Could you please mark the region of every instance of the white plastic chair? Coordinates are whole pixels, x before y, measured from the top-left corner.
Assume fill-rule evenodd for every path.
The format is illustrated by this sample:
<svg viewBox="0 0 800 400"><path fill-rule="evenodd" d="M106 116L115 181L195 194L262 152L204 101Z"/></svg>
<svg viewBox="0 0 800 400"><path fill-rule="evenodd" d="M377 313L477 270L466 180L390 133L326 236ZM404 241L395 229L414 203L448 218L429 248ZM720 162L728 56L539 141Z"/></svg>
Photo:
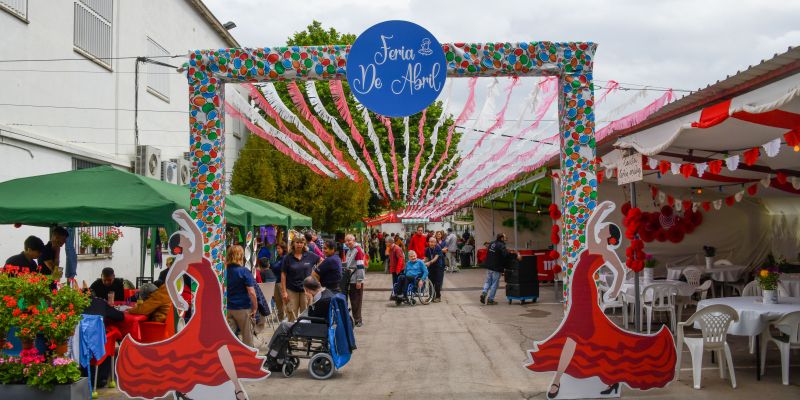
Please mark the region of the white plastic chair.
<svg viewBox="0 0 800 400"><path fill-rule="evenodd" d="M762 377L765 373L765 367L767 344L771 342L775 343L780 353L783 385L789 385L789 375L790 355L792 349L800 349L800 311L796 311L787 314L775 321L770 323L761 336L761 357L760 370ZM773 327L780 331L780 336L773 336L770 327Z"/></svg>
<svg viewBox="0 0 800 400"><path fill-rule="evenodd" d="M620 308L623 319L623 326L627 328L628 324L628 316L627 305L624 299L624 294L620 293L615 299L606 299L605 295L610 289L609 287L601 284L598 288L598 294L599 306L604 314L606 309L611 309L613 314L614 309Z"/></svg>
<svg viewBox="0 0 800 400"><path fill-rule="evenodd" d="M736 381L730 348L726 340L727 332L731 323L738 321L739 317L737 311L726 305L712 305L701 310L692 315L687 321L678 323L677 342L678 346L675 379L679 380L683 344L685 343L689 350L692 358L693 384L694 389L701 389L702 360L704 351L717 351L721 379L725 379L725 363L727 365L732 387L736 389ZM696 321L700 327L703 337L694 338L684 337L684 328L694 324Z"/></svg>
<svg viewBox="0 0 800 400"><path fill-rule="evenodd" d="M712 280L707 280L695 288L695 292L693 293L692 297L684 297L680 296L676 298L677 306L677 320L678 322L682 321L682 315L683 309L687 306L692 305L696 306L698 302L706 299L708 295L708 291L712 286ZM700 299L695 300L694 296L696 296Z"/></svg>
<svg viewBox="0 0 800 400"><path fill-rule="evenodd" d="M715 260L713 264L716 266L729 266L734 264L730 261L726 259L717 259L719 260Z"/></svg>
<svg viewBox="0 0 800 400"><path fill-rule="evenodd" d="M754 280L745 285L741 293L742 298L743 297L762 296L762 289L758 286L758 282Z"/></svg>
<svg viewBox="0 0 800 400"><path fill-rule="evenodd" d="M686 267L682 273L686 279L688 284L692 285L692 286L696 287L700 286L700 280L702 276L702 271L695 267Z"/></svg>
<svg viewBox="0 0 800 400"><path fill-rule="evenodd" d="M642 301L641 314L647 314L646 322L648 335L651 331L652 314L656 311L668 312L670 316L670 327L673 333L675 331L676 317L675 297L677 296L677 288L670 284L657 283L646 286L642 295ZM647 301L648 297L651 300Z"/></svg>

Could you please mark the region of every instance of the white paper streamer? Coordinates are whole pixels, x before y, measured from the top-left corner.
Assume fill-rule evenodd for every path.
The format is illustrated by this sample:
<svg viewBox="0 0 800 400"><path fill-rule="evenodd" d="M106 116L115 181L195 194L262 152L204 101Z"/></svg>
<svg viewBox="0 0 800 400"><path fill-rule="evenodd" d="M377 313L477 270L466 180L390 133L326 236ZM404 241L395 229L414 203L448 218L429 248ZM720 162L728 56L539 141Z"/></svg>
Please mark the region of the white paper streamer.
<svg viewBox="0 0 800 400"><path fill-rule="evenodd" d="M423 182L426 175L427 169L431 163L435 153L437 142L438 144L438 132L446 120L449 114L447 112L451 96L453 79L448 80L445 97L442 103L442 112L434 128L430 138L430 143L431 151L427 160L419 174L420 182L414 195L415 199L419 197L424 186Z"/></svg>
<svg viewBox="0 0 800 400"><path fill-rule="evenodd" d="M648 158L648 164L649 168L653 170L657 169L659 162L657 159L652 158Z"/></svg>
<svg viewBox="0 0 800 400"><path fill-rule="evenodd" d="M701 206L701 203L695 202L693 202L692 206L692 210L696 212L697 211L698 211Z"/></svg>
<svg viewBox="0 0 800 400"><path fill-rule="evenodd" d="M675 211L679 211L678 212L682 211L682 201L679 199L675 199L674 207Z"/></svg>
<svg viewBox="0 0 800 400"><path fill-rule="evenodd" d="M388 189L387 193L392 200L394 195L389 184L387 172L387 166L380 148L379 145L379 139L374 129L373 123L369 114L369 110L353 98L358 108L360 108L362 113L362 117L366 123L367 127L367 133L370 140L373 144L374 155L378 160L384 187Z"/></svg>
<svg viewBox="0 0 800 400"><path fill-rule="evenodd" d="M234 90L230 91L226 91L226 102L238 110L244 116L248 118L255 124L262 128L268 134L279 140L296 153L300 157L314 166L331 178L336 178L336 174L331 171L285 134L267 122L260 113L256 111L255 107L248 103L237 91Z"/></svg>
<svg viewBox="0 0 800 400"><path fill-rule="evenodd" d="M719 199L712 202L713 206L715 210L720 210L722 206L723 200Z"/></svg>
<svg viewBox="0 0 800 400"><path fill-rule="evenodd" d="M768 157L775 157L779 153L781 146L781 138L777 138L773 140L762 145Z"/></svg>
<svg viewBox="0 0 800 400"><path fill-rule="evenodd" d="M745 192L744 191L740 191L734 194L734 198L736 202L741 202L744 196Z"/></svg>
<svg viewBox="0 0 800 400"><path fill-rule="evenodd" d="M674 162L672 162L670 167L671 169L672 174L676 175L680 174L680 168L682 164Z"/></svg>
<svg viewBox="0 0 800 400"><path fill-rule="evenodd" d="M315 85L315 81L306 81L305 85L310 105L320 119L329 124L337 137L346 144L350 157L354 159L362 174L366 178L373 193L380 195L380 191L378 190L370 172L367 167L358 155L349 136L344 132L338 123L337 119L328 113L321 101Z"/></svg>
<svg viewBox="0 0 800 400"><path fill-rule="evenodd" d="M767 175L767 176L761 179L760 182L763 187L768 188L770 187L771 179L771 175Z"/></svg>
<svg viewBox="0 0 800 400"><path fill-rule="evenodd" d="M404 116L403 120L404 126L404 138L405 152L403 160L403 164L404 168L402 177L403 187L403 195L408 198L408 186L409 164L409 149L410 145L409 122L409 118Z"/></svg>
<svg viewBox="0 0 800 400"><path fill-rule="evenodd" d="M658 201L663 204L666 200L666 194L663 192L659 191L658 196Z"/></svg>
<svg viewBox="0 0 800 400"><path fill-rule="evenodd" d="M272 81L260 86L265 98L270 105L278 114L280 118L291 123L308 139L317 146L321 153L339 169L346 176L352 180L356 179L338 160L330 151L320 138L316 134L306 127L297 115L292 112L285 104L278 93Z"/></svg>
<svg viewBox="0 0 800 400"><path fill-rule="evenodd" d="M698 177L702 177L707 169L708 167L708 163L704 163L706 162L702 163L695 164L696 169Z"/></svg>
<svg viewBox="0 0 800 400"><path fill-rule="evenodd" d="M736 155L726 158L725 160L727 168L731 171L735 171L738 167L740 159L740 155Z"/></svg>

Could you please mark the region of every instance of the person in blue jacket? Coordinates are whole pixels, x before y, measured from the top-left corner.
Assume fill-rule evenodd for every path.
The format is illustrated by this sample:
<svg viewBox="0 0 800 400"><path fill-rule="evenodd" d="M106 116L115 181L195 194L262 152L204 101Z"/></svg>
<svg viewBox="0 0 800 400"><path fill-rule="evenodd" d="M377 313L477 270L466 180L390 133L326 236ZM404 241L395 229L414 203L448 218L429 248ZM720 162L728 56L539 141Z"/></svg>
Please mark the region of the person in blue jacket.
<svg viewBox="0 0 800 400"><path fill-rule="evenodd" d="M404 300L406 294L404 288L418 279L417 285L421 288L428 276L428 269L423 261L417 258L416 252L412 250L408 250L408 260L406 264L404 272L398 276L397 288L399 288L399 293L396 294L396 300Z"/></svg>

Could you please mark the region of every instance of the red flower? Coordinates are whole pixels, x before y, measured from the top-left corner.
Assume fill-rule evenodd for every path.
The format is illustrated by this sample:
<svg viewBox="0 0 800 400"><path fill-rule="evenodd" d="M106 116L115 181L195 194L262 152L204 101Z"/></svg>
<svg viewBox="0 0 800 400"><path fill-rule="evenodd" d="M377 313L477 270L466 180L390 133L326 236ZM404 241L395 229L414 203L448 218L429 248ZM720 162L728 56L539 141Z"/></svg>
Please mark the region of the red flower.
<svg viewBox="0 0 800 400"><path fill-rule="evenodd" d="M22 312L19 308L15 308L12 312L12 315L15 317L19 317Z"/></svg>

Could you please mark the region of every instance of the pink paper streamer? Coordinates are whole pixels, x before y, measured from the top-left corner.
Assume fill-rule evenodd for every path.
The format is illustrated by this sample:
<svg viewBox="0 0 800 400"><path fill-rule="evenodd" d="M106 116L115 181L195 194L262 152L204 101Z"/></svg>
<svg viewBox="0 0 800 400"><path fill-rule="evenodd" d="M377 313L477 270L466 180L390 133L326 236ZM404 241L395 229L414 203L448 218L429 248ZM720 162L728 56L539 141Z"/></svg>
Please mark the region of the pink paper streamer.
<svg viewBox="0 0 800 400"><path fill-rule="evenodd" d="M411 188L410 193L415 193L416 184L417 176L420 165L421 157L424 150L425 141L424 130L423 130L426 120L427 108L423 111L418 127L418 140L420 144L420 148L415 158L414 165L412 171L412 177Z"/></svg>
<svg viewBox="0 0 800 400"><path fill-rule="evenodd" d="M421 197L425 198L431 180L441 165L448 156L450 146L455 127L463 124L474 113L476 105L475 96L475 90L478 77L469 78L468 85L469 93L464 108L455 121L448 129L446 141L445 149L440 158L428 175Z"/></svg>
<svg viewBox="0 0 800 400"><path fill-rule="evenodd" d="M260 127L252 123L249 119L244 116L233 106L225 101L225 113L243 122L248 128L252 132L258 136L266 140L271 144L279 151L289 156L294 161L300 164L308 166L311 170L320 175L327 177L328 175L324 173L313 164L304 159L278 139L267 133Z"/></svg>
<svg viewBox="0 0 800 400"><path fill-rule="evenodd" d="M378 116L379 119L387 129L390 146L391 154L391 161L393 168L393 173L394 189L396 197L400 199L400 195L399 188L400 188L398 174L397 158L396 154L395 141L392 128L391 119L387 117L383 116Z"/></svg>
<svg viewBox="0 0 800 400"><path fill-rule="evenodd" d="M289 137L293 141L300 144L318 160L330 170L334 172L337 176L341 176L341 173L336 166L320 154L317 148L308 143L304 137L295 133L288 128L280 117L277 111L273 109L269 103L264 97L262 93L252 84L246 84L245 86L248 90L251 96L261 108L263 110L267 113L267 116L274 120L278 129Z"/></svg>
<svg viewBox="0 0 800 400"><path fill-rule="evenodd" d="M340 80L331 80L329 83L330 91L339 113L349 126L350 130L351 136L361 148L362 154L366 161L375 181L378 183L379 189L384 198L389 198L383 185L382 180L369 153L366 148L364 140L355 125L347 103L346 98L342 84Z"/></svg>
<svg viewBox="0 0 800 400"><path fill-rule="evenodd" d="M597 104L602 103L610 93L617 90L619 86L619 83L613 80L609 80L606 87L604 91L597 101L594 103Z"/></svg>
<svg viewBox="0 0 800 400"><path fill-rule="evenodd" d="M629 128L643 121L663 107L673 99L673 91L670 89L663 95L651 103L640 110L612 122L597 131L595 136L597 142L611 135L613 132Z"/></svg>
<svg viewBox="0 0 800 400"><path fill-rule="evenodd" d="M356 181L360 181L360 174L352 168L350 164L345 160L342 153L336 145L335 137L329 133L327 131L317 118L311 111L301 91L295 81L290 81L287 85L290 97L303 118L311 124L315 132L321 139L329 144L333 154L339 163L344 166L347 171L354 177Z"/></svg>

